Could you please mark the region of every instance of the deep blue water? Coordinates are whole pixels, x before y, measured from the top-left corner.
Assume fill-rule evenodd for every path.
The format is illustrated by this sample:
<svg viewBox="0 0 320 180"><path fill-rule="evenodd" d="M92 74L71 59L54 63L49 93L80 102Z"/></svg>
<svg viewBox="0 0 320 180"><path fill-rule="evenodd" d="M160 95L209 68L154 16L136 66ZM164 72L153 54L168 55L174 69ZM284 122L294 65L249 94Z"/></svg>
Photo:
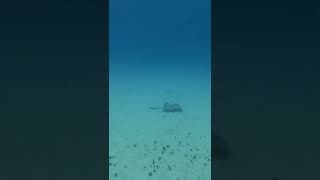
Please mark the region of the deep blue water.
<svg viewBox="0 0 320 180"><path fill-rule="evenodd" d="M193 1L189 0L184 1L178 0L149 1L145 0L130 1L125 0L110 0L109 22L110 39L109 43L110 47L110 71L116 70L113 67L120 67L126 65L135 68L140 68L144 69L151 68L183 67L191 67L195 65L207 69L203 72L210 72L210 61L211 17L210 0Z"/></svg>

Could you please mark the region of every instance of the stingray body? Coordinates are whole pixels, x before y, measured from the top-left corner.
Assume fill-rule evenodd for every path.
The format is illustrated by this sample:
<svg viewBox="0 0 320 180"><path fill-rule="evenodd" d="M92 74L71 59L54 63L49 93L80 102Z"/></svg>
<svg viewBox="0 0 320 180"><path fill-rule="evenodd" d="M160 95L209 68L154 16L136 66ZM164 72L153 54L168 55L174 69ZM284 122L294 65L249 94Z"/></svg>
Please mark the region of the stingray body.
<svg viewBox="0 0 320 180"><path fill-rule="evenodd" d="M163 112L181 112L183 111L181 106L179 104L175 104L165 103L163 105Z"/></svg>
<svg viewBox="0 0 320 180"><path fill-rule="evenodd" d="M183 111L182 107L179 104L167 103L168 102L164 103L162 107L152 106L154 107L149 107L149 109L154 110L162 109L163 112L170 113L179 112L183 112Z"/></svg>

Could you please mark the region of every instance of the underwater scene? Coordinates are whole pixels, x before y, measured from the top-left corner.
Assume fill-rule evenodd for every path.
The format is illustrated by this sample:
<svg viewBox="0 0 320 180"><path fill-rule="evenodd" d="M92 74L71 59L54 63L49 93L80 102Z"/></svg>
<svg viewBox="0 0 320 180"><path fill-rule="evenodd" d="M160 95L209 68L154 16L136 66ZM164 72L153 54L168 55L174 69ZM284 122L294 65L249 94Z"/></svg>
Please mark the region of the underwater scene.
<svg viewBox="0 0 320 180"><path fill-rule="evenodd" d="M138 0L134 1L124 0L109 0L109 7L109 180L211 180L211 44L211 10L210 0L193 1L189 0L166 0L158 1Z"/></svg>

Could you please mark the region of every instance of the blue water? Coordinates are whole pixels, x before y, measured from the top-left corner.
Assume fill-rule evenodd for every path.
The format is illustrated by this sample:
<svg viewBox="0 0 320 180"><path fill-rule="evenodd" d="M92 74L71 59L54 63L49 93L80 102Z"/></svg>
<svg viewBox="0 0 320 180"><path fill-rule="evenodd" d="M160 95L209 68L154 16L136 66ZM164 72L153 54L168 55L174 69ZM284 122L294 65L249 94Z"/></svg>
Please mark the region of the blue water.
<svg viewBox="0 0 320 180"><path fill-rule="evenodd" d="M210 73L210 42L211 35L210 4L209 0L194 1L188 0L184 1L180 0L169 0L155 1L139 0L135 1L119 0L110 0L109 24L110 38L110 60L111 70L115 70L114 67L120 68L125 64L128 66L138 66L145 69L152 68L164 69L168 67L180 69L181 66L191 68L195 65L204 68L203 73ZM122 57L130 57L130 59L117 60ZM167 57L179 57L174 61ZM161 62L157 59L153 60L153 57L162 58ZM206 57L201 59L198 57Z"/></svg>
<svg viewBox="0 0 320 180"><path fill-rule="evenodd" d="M210 165L208 161L210 157L211 89L211 9L210 0L191 1L173 0L152 1L142 0L133 1L123 0L110 0L109 23L109 62L110 124L110 153L116 156L109 166L111 179L119 178L132 180L137 179L199 179L211 179ZM176 155L164 153L158 169L145 169L153 158L162 154L156 150L148 155L145 148L138 148L151 146L156 138L158 144L170 145ZM180 113L167 114L159 110L150 110L150 106L161 108L163 103L168 102L181 104L184 111ZM189 162L188 158L183 156L187 150L190 156L198 157ZM179 138L185 140L185 144L181 146L177 144ZM189 142L197 152L190 152Z"/></svg>

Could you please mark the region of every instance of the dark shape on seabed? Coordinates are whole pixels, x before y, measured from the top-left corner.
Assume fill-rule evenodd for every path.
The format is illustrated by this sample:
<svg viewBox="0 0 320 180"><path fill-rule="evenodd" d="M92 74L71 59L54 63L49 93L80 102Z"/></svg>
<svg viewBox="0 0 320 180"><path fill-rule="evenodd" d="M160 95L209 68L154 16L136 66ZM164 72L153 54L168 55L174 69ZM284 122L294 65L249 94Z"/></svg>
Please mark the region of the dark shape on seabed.
<svg viewBox="0 0 320 180"><path fill-rule="evenodd" d="M231 157L231 150L229 146L225 140L214 132L213 133L213 159L216 160L229 160Z"/></svg>
<svg viewBox="0 0 320 180"><path fill-rule="evenodd" d="M162 111L163 109L163 112L181 112L183 111L182 107L178 104L176 104L164 103L163 107Z"/></svg>
<svg viewBox="0 0 320 180"><path fill-rule="evenodd" d="M161 107L149 107L149 109L154 110L161 109Z"/></svg>

